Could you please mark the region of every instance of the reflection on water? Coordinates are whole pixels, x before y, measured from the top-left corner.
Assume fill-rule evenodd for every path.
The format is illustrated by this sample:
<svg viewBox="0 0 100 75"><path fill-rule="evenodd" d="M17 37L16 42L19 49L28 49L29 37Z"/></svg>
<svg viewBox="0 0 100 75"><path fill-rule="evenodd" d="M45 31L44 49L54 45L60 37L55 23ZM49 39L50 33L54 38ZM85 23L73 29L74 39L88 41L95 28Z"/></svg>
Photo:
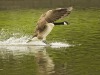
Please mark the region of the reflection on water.
<svg viewBox="0 0 100 75"><path fill-rule="evenodd" d="M67 48L54 48L42 46L0 46L0 75L100 75L100 65L99 67L100 61L100 50L92 47L93 48L88 49L88 47L83 45L78 45L80 46L76 46Z"/></svg>
<svg viewBox="0 0 100 75"><path fill-rule="evenodd" d="M39 52L35 54L36 60L37 64L38 62L38 67L40 75L49 75L53 73L54 73L54 67L53 60L51 59L46 51L46 50L42 51L39 51Z"/></svg>
<svg viewBox="0 0 100 75"><path fill-rule="evenodd" d="M37 74L40 75L50 75L54 73L54 64L52 58L50 58L48 53L46 52L46 48L43 46L0 46L0 75L6 75L5 73L7 73L7 75L11 75L11 74L14 75L22 75L24 73L25 73L24 75L31 75L31 74L33 75L35 73L35 75ZM11 72L12 71L14 72ZM33 74L32 73L33 71Z"/></svg>

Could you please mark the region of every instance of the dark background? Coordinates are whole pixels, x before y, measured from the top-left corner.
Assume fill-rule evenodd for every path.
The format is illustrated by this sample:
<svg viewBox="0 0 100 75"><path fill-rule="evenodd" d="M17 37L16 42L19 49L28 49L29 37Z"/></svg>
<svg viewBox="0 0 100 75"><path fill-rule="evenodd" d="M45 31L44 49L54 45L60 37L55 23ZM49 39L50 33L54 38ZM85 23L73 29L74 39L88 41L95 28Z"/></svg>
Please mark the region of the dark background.
<svg viewBox="0 0 100 75"><path fill-rule="evenodd" d="M9 9L22 9L26 8L24 9L29 8L51 8L60 7L64 7L73 6L77 8L99 8L100 6L100 0L0 0L0 10Z"/></svg>

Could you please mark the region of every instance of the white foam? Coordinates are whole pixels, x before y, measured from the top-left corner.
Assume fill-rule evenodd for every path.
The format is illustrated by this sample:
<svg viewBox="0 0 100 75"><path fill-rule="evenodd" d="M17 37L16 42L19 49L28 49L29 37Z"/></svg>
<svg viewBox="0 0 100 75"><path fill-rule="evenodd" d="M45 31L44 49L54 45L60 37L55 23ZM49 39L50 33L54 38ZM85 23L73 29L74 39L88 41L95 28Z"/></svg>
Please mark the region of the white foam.
<svg viewBox="0 0 100 75"><path fill-rule="evenodd" d="M30 39L28 38L30 37L24 36L19 37L21 38L11 37L9 39L2 41L0 41L0 46L48 46L46 44L41 41L32 41L28 43L26 42ZM53 48L67 47L71 46L71 45L66 43L60 42L53 42L49 44L51 45L50 46Z"/></svg>
<svg viewBox="0 0 100 75"><path fill-rule="evenodd" d="M63 47L67 47L72 46L70 44L59 42L54 42L50 44L52 48L58 48Z"/></svg>
<svg viewBox="0 0 100 75"><path fill-rule="evenodd" d="M6 46L9 45L47 45L41 41L36 41L28 43L25 42L27 42L29 38L27 36L23 36L19 38L11 37L8 39L4 41L0 41L0 45L3 45L1 46L6 45Z"/></svg>

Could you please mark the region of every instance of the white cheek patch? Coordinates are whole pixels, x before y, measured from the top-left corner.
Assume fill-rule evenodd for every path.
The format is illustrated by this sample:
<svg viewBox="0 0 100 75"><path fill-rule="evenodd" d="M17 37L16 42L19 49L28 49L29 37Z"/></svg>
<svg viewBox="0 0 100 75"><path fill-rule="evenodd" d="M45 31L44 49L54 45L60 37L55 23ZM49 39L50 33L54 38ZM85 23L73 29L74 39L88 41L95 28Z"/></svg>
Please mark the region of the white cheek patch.
<svg viewBox="0 0 100 75"><path fill-rule="evenodd" d="M68 25L65 21L64 24L64 25Z"/></svg>

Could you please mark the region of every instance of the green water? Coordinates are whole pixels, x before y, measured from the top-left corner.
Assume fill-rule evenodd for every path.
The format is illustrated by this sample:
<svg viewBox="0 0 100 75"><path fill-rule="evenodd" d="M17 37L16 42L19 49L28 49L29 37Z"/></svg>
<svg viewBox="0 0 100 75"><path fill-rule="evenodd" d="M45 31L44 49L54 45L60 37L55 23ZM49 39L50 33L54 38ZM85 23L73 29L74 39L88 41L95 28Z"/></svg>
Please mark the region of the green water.
<svg viewBox="0 0 100 75"><path fill-rule="evenodd" d="M62 20L58 20L60 21L67 20L70 22L70 25L66 26L56 26L47 38L48 42L62 42L72 44L76 46L74 46L63 48L57 48L45 47L25 46L11 46L5 47L1 46L0 49L0 75L100 75L100 14L100 10L98 9L87 9L85 10L74 10L70 16ZM0 34L0 40L5 40L14 35L11 34L15 33L19 33L23 35L32 35L33 33L34 28L38 19L41 14L42 13L48 9L42 9L44 10L38 9L28 9L26 10L10 10L0 11L0 30L4 29L4 34L1 34L1 31Z"/></svg>
<svg viewBox="0 0 100 75"><path fill-rule="evenodd" d="M92 49L88 49L88 47L81 45L82 46L77 46L65 48L56 48L46 47L28 46L14 46L4 47L0 48L0 75L99 75L100 73L100 52L99 50L94 48Z"/></svg>

